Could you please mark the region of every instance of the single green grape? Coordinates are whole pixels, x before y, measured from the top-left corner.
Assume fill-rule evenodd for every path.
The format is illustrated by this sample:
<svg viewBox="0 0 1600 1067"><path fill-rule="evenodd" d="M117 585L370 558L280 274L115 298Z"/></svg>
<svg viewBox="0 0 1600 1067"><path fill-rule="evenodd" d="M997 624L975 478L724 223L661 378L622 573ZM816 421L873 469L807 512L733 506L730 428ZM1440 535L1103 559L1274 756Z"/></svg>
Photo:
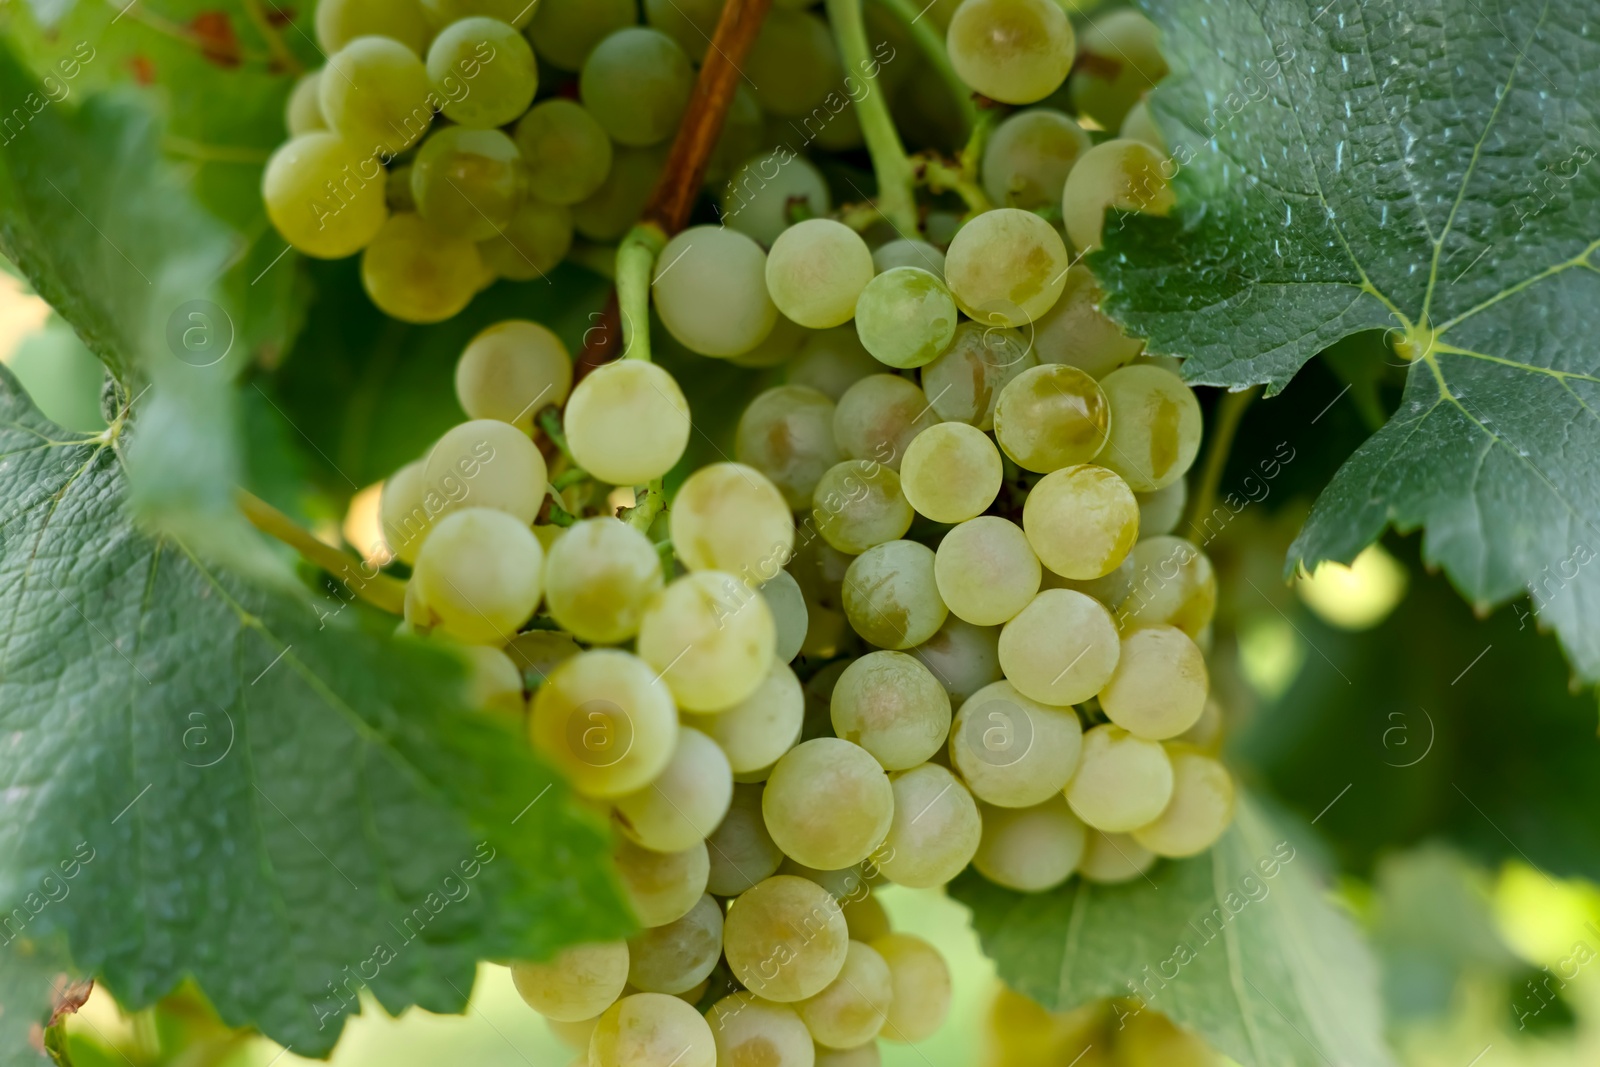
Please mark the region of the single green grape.
<svg viewBox="0 0 1600 1067"><path fill-rule="evenodd" d="M530 44L513 26L493 18L475 16L454 21L440 32L428 49L426 67L435 91L445 98L443 114L456 123L479 129L490 129L511 123L527 110L534 96L538 80L536 62ZM449 91L456 79L467 83L467 91L458 97Z"/></svg>
<svg viewBox="0 0 1600 1067"><path fill-rule="evenodd" d="M383 169L373 157L356 149L337 134L325 131L302 134L283 143L271 156L262 176L262 193L269 218L284 240L301 252L318 258L339 259L361 250L373 241L389 218Z"/></svg>
<svg viewBox="0 0 1600 1067"><path fill-rule="evenodd" d="M509 224L523 197L523 177L520 156L513 141L499 130L449 126L430 135L416 154L411 171L412 196L423 219L442 231L480 241L496 236Z"/></svg>
<svg viewBox="0 0 1600 1067"><path fill-rule="evenodd" d="M329 55L339 51L356 38L366 36L382 36L398 41L419 57L424 54L432 32L422 7L416 0L323 0L316 5L314 20L316 38L323 53Z"/></svg>
<svg viewBox="0 0 1600 1067"><path fill-rule="evenodd" d="M535 50L542 59L563 70L579 71L593 49L609 35L637 22L636 0L539 0L533 11L528 33Z"/></svg>
<svg viewBox="0 0 1600 1067"><path fill-rule="evenodd" d="M420 323L440 322L461 312L477 293L486 271L476 244L464 236L446 233L430 225L417 214L402 213L391 216L362 253L361 272L364 289L376 305L388 315L405 322Z"/></svg>
<svg viewBox="0 0 1600 1067"><path fill-rule="evenodd" d="M673 39L657 30L643 27L630 27L611 34L593 49L585 62L580 79L580 91L584 105L616 143L638 147L658 144L670 138L677 128L692 91L694 75L689 59Z"/></svg>
<svg viewBox="0 0 1600 1067"><path fill-rule="evenodd" d="M1006 104L1029 104L1047 97L1063 84L1076 54L1073 28L1061 6L1053 0L966 0L956 11L949 24L947 43L950 60L960 78L979 93Z"/></svg>
<svg viewBox="0 0 1600 1067"><path fill-rule="evenodd" d="M528 190L531 195L550 204L568 206L579 203L597 192L611 171L614 155L612 144L604 129L582 105L572 100L556 98L537 103L518 122L513 136L525 163Z"/></svg>
<svg viewBox="0 0 1600 1067"><path fill-rule="evenodd" d="M856 303L856 326L863 345L875 358L889 366L902 369L921 367L933 361L947 348L954 336L959 316L955 303L943 281L933 273L916 267L896 267L871 278Z"/></svg>
<svg viewBox="0 0 1600 1067"><path fill-rule="evenodd" d="M493 236L477 243L484 262L497 276L519 281L526 281L545 277L558 266L570 250L573 239L571 212L566 208L547 204L529 198L523 200L506 224Z"/></svg>
<svg viewBox="0 0 1600 1067"><path fill-rule="evenodd" d="M323 114L330 127L360 151L374 155L394 156L416 143L431 126L435 106L427 70L418 55L399 42L386 37L368 36L355 38L330 57L319 81L319 100Z"/></svg>

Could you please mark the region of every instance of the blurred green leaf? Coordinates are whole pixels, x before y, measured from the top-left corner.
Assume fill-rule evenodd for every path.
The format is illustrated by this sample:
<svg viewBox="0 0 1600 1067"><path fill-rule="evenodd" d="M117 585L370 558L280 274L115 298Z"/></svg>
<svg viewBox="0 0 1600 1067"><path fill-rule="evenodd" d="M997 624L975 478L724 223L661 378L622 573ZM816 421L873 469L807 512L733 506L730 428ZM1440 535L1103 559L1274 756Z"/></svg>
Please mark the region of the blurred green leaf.
<svg viewBox="0 0 1600 1067"><path fill-rule="evenodd" d="M975 929L1007 984L1051 1010L1067 1010L1101 997L1136 997L1247 1067L1309 1067L1331 1063L1378 1067L1395 1062L1384 1044L1374 964L1348 917L1327 902L1314 857L1290 841L1290 834L1245 798L1233 827L1207 856L1157 865L1148 876L1121 886L1096 886L1079 879L1047 894L1021 894L998 888L970 870L951 886L951 894L973 910Z"/></svg>
<svg viewBox="0 0 1600 1067"><path fill-rule="evenodd" d="M45 1067L52 1062L34 1042L42 1042L44 1027L50 1020L58 991L69 989L69 968L64 950L52 939L38 939L22 936L14 921L0 936L6 939L0 943L0 1067Z"/></svg>

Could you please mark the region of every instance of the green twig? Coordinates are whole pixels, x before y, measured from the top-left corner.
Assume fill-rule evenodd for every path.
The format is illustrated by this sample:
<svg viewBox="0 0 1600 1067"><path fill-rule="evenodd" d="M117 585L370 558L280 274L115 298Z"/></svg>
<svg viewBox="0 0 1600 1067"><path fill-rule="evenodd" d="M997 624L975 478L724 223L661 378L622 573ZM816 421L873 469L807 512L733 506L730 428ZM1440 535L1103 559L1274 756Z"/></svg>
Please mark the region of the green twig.
<svg viewBox="0 0 1600 1067"><path fill-rule="evenodd" d="M969 218L993 208L980 180L981 165L989 138L998 120L999 110L993 107L982 110L972 128L967 143L959 153L953 166L932 153L921 154L915 161L917 178L934 193L955 192L967 206Z"/></svg>
<svg viewBox="0 0 1600 1067"><path fill-rule="evenodd" d="M626 520L630 526L641 531L647 531L665 507L665 498L661 478L651 482L637 499L635 507L628 510Z"/></svg>
<svg viewBox="0 0 1600 1067"><path fill-rule="evenodd" d="M572 454L563 430L561 413L556 407L547 407L536 417L540 427L566 460L574 467L578 466Z"/></svg>
<svg viewBox="0 0 1600 1067"><path fill-rule="evenodd" d="M578 521L576 517L568 511L552 496L549 500L549 512L548 516L550 524L561 527L570 527Z"/></svg>
<svg viewBox="0 0 1600 1067"><path fill-rule="evenodd" d="M877 0L897 18L911 35L928 63L945 84L969 131L979 122L979 110L974 101L971 89L961 80L950 61L945 41L931 19L924 18L925 10L919 10L920 5L909 0Z"/></svg>
<svg viewBox="0 0 1600 1067"><path fill-rule="evenodd" d="M618 247L616 261L616 284L624 338L623 357L650 362L649 314L651 285L657 259L666 243L666 236L659 226L643 221L632 228Z"/></svg>
<svg viewBox="0 0 1600 1067"><path fill-rule="evenodd" d="M551 481L550 486L554 491L561 491L574 485L591 479L591 475L580 468L574 467L564 472Z"/></svg>
<svg viewBox="0 0 1600 1067"><path fill-rule="evenodd" d="M879 63L871 54L860 0L827 0L826 7L846 69L866 83L866 89L856 106L864 140L873 163L878 185L877 204L888 222L907 237L917 232L919 221L914 191L915 183L913 169L890 113L887 100L880 90L877 74Z"/></svg>
<svg viewBox="0 0 1600 1067"><path fill-rule="evenodd" d="M1193 527L1212 511L1233 443L1245 411L1261 392L1260 386L1245 390L1224 394L1218 406L1209 449L1199 483L1191 499L1187 520L1189 529Z"/></svg>
<svg viewBox="0 0 1600 1067"><path fill-rule="evenodd" d="M260 531L292 547L306 560L320 567L345 584L356 596L381 609L397 615L404 614L405 583L382 573L367 574L362 563L341 550L319 540L283 513L247 491L241 489L237 491L238 503L246 518Z"/></svg>

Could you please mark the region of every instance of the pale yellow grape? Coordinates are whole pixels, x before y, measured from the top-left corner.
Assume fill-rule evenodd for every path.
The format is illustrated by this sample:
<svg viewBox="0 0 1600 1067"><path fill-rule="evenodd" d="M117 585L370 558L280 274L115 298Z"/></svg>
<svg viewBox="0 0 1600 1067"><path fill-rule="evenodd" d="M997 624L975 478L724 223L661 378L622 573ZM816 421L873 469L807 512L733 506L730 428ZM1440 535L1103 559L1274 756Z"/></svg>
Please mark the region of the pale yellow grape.
<svg viewBox="0 0 1600 1067"><path fill-rule="evenodd" d="M953 340L940 357L921 370L921 385L927 401L939 418L969 424L983 431L993 430L995 409L1003 389L1016 376L1039 364L1039 359L1026 337L1019 331L967 321L958 326Z"/></svg>
<svg viewBox="0 0 1600 1067"><path fill-rule="evenodd" d="M870 894L869 871L872 867L871 858L864 863L834 870L818 870L785 858L779 873L806 878L824 887L845 910L848 924L848 903Z"/></svg>
<svg viewBox="0 0 1600 1067"><path fill-rule="evenodd" d="M497 419L530 433L536 412L544 407L563 405L570 391L573 373L571 357L562 341L543 325L525 320L506 320L480 331L467 345L456 365L455 384L457 398L471 419Z"/></svg>
<svg viewBox="0 0 1600 1067"><path fill-rule="evenodd" d="M865 886L861 891L840 901L852 940L866 942L890 932L891 926L886 912L876 897Z"/></svg>
<svg viewBox="0 0 1600 1067"><path fill-rule="evenodd" d="M442 112L452 122L478 129L492 129L513 123L528 110L537 89L538 75L536 59L526 37L509 23L510 14L479 9L444 26L430 44L424 60L436 94L444 98ZM468 92L460 92L462 80L469 80Z"/></svg>
<svg viewBox="0 0 1600 1067"><path fill-rule="evenodd" d="M319 82L321 70L317 69L301 76L296 82L286 103L285 112L285 125L291 138L313 132L327 130L327 123L321 112Z"/></svg>
<svg viewBox="0 0 1600 1067"><path fill-rule="evenodd" d="M1062 85L1075 57L1075 34L1061 6L1051 0L965 0L950 19L947 37L948 56L959 77L976 92L1006 104L1029 104L1047 97Z"/></svg>
<svg viewBox="0 0 1600 1067"><path fill-rule="evenodd" d="M995 516L981 516L955 526L941 541L936 554L935 573L939 597L954 615L979 627L1004 624L1028 606L1040 589L1041 567L1022 529L1009 520Z"/></svg>
<svg viewBox="0 0 1600 1067"><path fill-rule="evenodd" d="M853 323L825 330L810 332L797 355L791 361L787 369L787 381L792 385L812 387L836 402L855 383L868 376L881 373L883 367L864 349Z"/></svg>
<svg viewBox="0 0 1600 1067"><path fill-rule="evenodd" d="M1122 564L1138 539L1140 511L1133 493L1122 479L1104 467L1084 464L1053 471L1033 486L1024 505L1023 526L1029 542L1044 565L1056 574L1083 582L1111 574Z"/></svg>
<svg viewBox="0 0 1600 1067"><path fill-rule="evenodd" d="M423 10L415 0L326 0L316 6L314 21L316 39L323 53L332 55L358 36L381 35L398 41L419 55L423 53L432 34Z"/></svg>
<svg viewBox="0 0 1600 1067"><path fill-rule="evenodd" d="M1102 884L1120 884L1137 878L1155 864L1157 857L1140 845L1130 835L1117 833L1106 834L1090 828L1083 856L1079 861L1078 872L1086 881Z"/></svg>
<svg viewBox="0 0 1600 1067"><path fill-rule="evenodd" d="M570 635L552 631L531 631L516 636L504 649L523 674L529 690L537 688L555 667L582 651ZM536 537L540 528L535 527Z"/></svg>
<svg viewBox="0 0 1600 1067"><path fill-rule="evenodd" d="M1200 718L1195 724L1178 737L1175 741L1189 744L1202 751L1214 753L1220 748L1225 722L1225 717L1221 705L1213 698L1208 700Z"/></svg>
<svg viewBox="0 0 1600 1067"><path fill-rule="evenodd" d="M779 311L798 324L813 329L823 329L847 323L855 315L857 300L875 274L871 253L861 236L844 224L829 219L813 218L789 227L775 239L766 263L767 288Z"/></svg>
<svg viewBox="0 0 1600 1067"><path fill-rule="evenodd" d="M280 145L270 157L262 177L262 195L270 219L283 239L303 254L326 259L342 258L361 250L378 235L388 216L382 169L369 150L362 149L329 131L313 131L296 136Z"/></svg>
<svg viewBox="0 0 1600 1067"><path fill-rule="evenodd" d="M1122 606L1132 588L1134 572L1132 552L1109 574L1099 578L1079 581L1065 578L1048 569L1044 570L1042 587L1047 589L1054 588L1075 590L1090 595L1115 612Z"/></svg>
<svg viewBox="0 0 1600 1067"><path fill-rule="evenodd" d="M604 1012L592 1036L589 1051L589 1067L716 1067L716 1056L713 1035L704 1019L694 1007L673 996L653 993L639 993L624 998Z"/></svg>
<svg viewBox="0 0 1600 1067"><path fill-rule="evenodd" d="M583 641L598 644L618 644L636 635L647 603L665 585L659 556L646 535L613 517L603 516L576 522L549 550L546 563L545 592L548 610L559 625Z"/></svg>
<svg viewBox="0 0 1600 1067"><path fill-rule="evenodd" d="M975 217L957 233L948 250L945 277L958 305L974 320L986 326L1018 327L1036 320L1052 307L1063 290L1070 257L1058 232L1035 213L1013 208L999 208Z"/></svg>
<svg viewBox="0 0 1600 1067"><path fill-rule="evenodd" d="M708 894L702 896L686 914L668 924L643 930L628 940L629 958L629 984L639 991L677 995L692 989L707 977L720 957L723 927L722 907Z"/></svg>
<svg viewBox="0 0 1600 1067"><path fill-rule="evenodd" d="M1159 48L1160 32L1154 23L1134 9L1121 9L1091 20L1079 43L1084 60L1070 87L1071 100L1077 110L1092 117L1104 129L1115 129L1122 125L1136 102L1167 75L1169 67Z"/></svg>
<svg viewBox="0 0 1600 1067"><path fill-rule="evenodd" d="M354 148L366 154L398 154L418 141L432 122L431 87L425 65L416 52L387 36L357 36L328 57L324 74L319 80L319 104L329 126Z"/></svg>
<svg viewBox="0 0 1600 1067"><path fill-rule="evenodd" d="M731 357L750 352L771 333L778 319L777 308L768 294L765 276L767 255L753 239L735 230L714 226L696 226L683 231L668 242L657 259L652 290L655 308L668 332L691 351L711 357Z"/></svg>
<svg viewBox="0 0 1600 1067"><path fill-rule="evenodd" d="M773 614L776 632L775 658L778 662L787 664L801 651L809 626L809 615L804 594L794 577L786 570L780 570L760 585L759 590Z"/></svg>
<svg viewBox="0 0 1600 1067"><path fill-rule="evenodd" d="M1192 390L1177 375L1156 366L1136 365L1122 368L1105 377L1101 383L1111 414L1110 438L1099 462L1120 474L1136 492L1150 492L1163 488L1185 475L1198 454L1203 428L1202 412Z"/></svg>
<svg viewBox="0 0 1600 1067"><path fill-rule="evenodd" d="M845 963L839 976L822 991L796 1005L797 1012L816 1043L826 1047L846 1049L856 1047L874 1039L885 1024L894 994L889 966L874 948L853 939L849 944Z"/></svg>
<svg viewBox="0 0 1600 1067"><path fill-rule="evenodd" d="M1030 893L1047 891L1065 882L1074 872L1084 852L1087 834L1086 826L1072 813L1063 796L1054 795L1041 804L1024 808L982 807L983 837L972 864L989 881L1013 890Z"/></svg>
<svg viewBox="0 0 1600 1067"><path fill-rule="evenodd" d="M897 267L872 277L856 303L855 322L863 344L873 356L886 365L902 369L918 368L932 362L951 342L959 317L954 301L944 283L937 275L917 267Z"/></svg>
<svg viewBox="0 0 1600 1067"><path fill-rule="evenodd" d="M948 965L937 949L926 941L911 934L891 933L870 942L890 967L893 998L882 1038L899 1043L915 1043L925 1040L939 1030L949 1014L951 995L951 978Z"/></svg>
<svg viewBox="0 0 1600 1067"><path fill-rule="evenodd" d="M1164 740L1182 734L1199 720L1208 696L1209 680L1203 653L1183 631L1171 626L1148 626L1124 634L1118 666L1098 696L1108 719L1139 737L1152 740Z"/></svg>
<svg viewBox="0 0 1600 1067"><path fill-rule="evenodd" d="M1102 386L1082 370L1067 365L1047 364L1026 370L1004 386L996 405L994 427L997 442L1008 457L1025 469L1039 474L1094 460L1108 451L1107 443L1114 431L1114 411Z"/></svg>
<svg viewBox="0 0 1600 1067"><path fill-rule="evenodd" d="M815 488L825 472L844 458L836 444L833 432L835 402L816 390L802 385L783 385L761 392L746 408L739 421L735 436L735 455L738 461L762 472L781 491L790 508L798 511L810 505Z"/></svg>
<svg viewBox="0 0 1600 1067"><path fill-rule="evenodd" d="M553 1035L565 1045L580 1052L580 1056L572 1062L571 1067L588 1067L587 1048L593 1032L599 1021L598 1015L593 1018L570 1023L546 1018L546 1024Z"/></svg>
<svg viewBox="0 0 1600 1067"><path fill-rule="evenodd" d="M518 206L508 222L493 235L477 244L483 263L499 277L520 281L542 279L565 258L573 243L573 224L569 209L527 198Z"/></svg>
<svg viewBox="0 0 1600 1067"><path fill-rule="evenodd" d="M380 521L386 546L395 557L408 564L413 563L434 518L443 507L442 499L435 493L434 506L430 511L425 475L426 460L418 460L401 468L385 481L380 496Z"/></svg>
<svg viewBox="0 0 1600 1067"><path fill-rule="evenodd" d="M675 852L689 848L713 834L728 810L733 790L732 770L721 748L706 734L687 726L680 726L670 760L660 774L647 787L614 799L613 822L626 837L647 848L663 852Z"/></svg>
<svg viewBox="0 0 1600 1067"><path fill-rule="evenodd" d="M479 507L456 511L437 522L418 555L413 575L421 597L445 632L467 643L503 645L536 610L542 593L543 550L526 524L502 511Z"/></svg>
<svg viewBox="0 0 1600 1067"><path fill-rule="evenodd" d="M516 989L527 1004L542 1015L561 1022L578 1022L598 1016L621 995L628 979L629 951L625 941L578 945L561 951L549 962L515 962L510 967Z"/></svg>
<svg viewBox="0 0 1600 1067"><path fill-rule="evenodd" d="M741 579L723 572L708 570L690 573L670 583L650 601L642 618L637 643L638 655L658 671L682 710L698 713L718 712L732 707L754 693L768 673L774 653L775 633L772 615L764 600Z"/></svg>
<svg viewBox="0 0 1600 1067"><path fill-rule="evenodd" d="M1177 166L1143 141L1115 139L1096 145L1080 158L1067 178L1062 200L1065 229L1074 246L1081 254L1101 246L1107 210L1165 216L1176 203L1169 181ZM1114 218L1111 225L1120 226L1122 221Z"/></svg>
<svg viewBox="0 0 1600 1067"><path fill-rule="evenodd" d="M947 884L966 867L977 850L982 832L982 822L970 791L948 770L939 764L927 763L892 778L895 802L894 817L887 837L873 857L876 867L894 883L913 888L931 888Z"/></svg>
<svg viewBox="0 0 1600 1067"><path fill-rule="evenodd" d="M910 654L927 666L955 702L963 701L984 687L1001 679L998 651L999 627L977 627L951 615L933 636L910 650Z"/></svg>
<svg viewBox="0 0 1600 1067"><path fill-rule="evenodd" d="M1196 640L1209 625L1215 613L1218 592L1216 578L1209 558L1189 541L1172 535L1148 538L1138 543L1130 554L1133 564L1132 587L1118 610L1118 626L1126 629L1165 624L1175 626Z"/></svg>
<svg viewBox="0 0 1600 1067"><path fill-rule="evenodd" d="M833 206L826 181L813 165L785 145L744 162L728 181L720 197L722 224L748 235L770 247L789 225L788 213L792 205L798 205L816 215L825 215Z"/></svg>
<svg viewBox="0 0 1600 1067"><path fill-rule="evenodd" d="M1152 492L1135 494L1140 510L1139 532L1141 538L1146 538L1171 534L1178 526L1186 506L1188 497L1186 480L1180 478L1163 488Z"/></svg>
<svg viewBox="0 0 1600 1067"><path fill-rule="evenodd" d="M1132 832L1133 839L1154 854L1172 858L1182 858L1199 854L1212 846L1232 822L1235 802L1235 787L1230 773L1219 761L1185 746L1173 745L1167 749L1173 766L1174 787L1171 801L1158 818Z"/></svg>
<svg viewBox="0 0 1600 1067"><path fill-rule="evenodd" d="M806 329L780 315L776 315L775 325L770 333L752 349L742 354L728 358L729 362L735 366L752 369L766 369L784 364L791 360L814 332Z"/></svg>
<svg viewBox="0 0 1600 1067"><path fill-rule="evenodd" d="M564 417L564 427L572 453L582 468L605 483L627 486L643 485L665 474L675 465L687 446L691 427L689 405L673 376L657 364L627 358L601 366L582 380L571 394Z"/></svg>
<svg viewBox="0 0 1600 1067"><path fill-rule="evenodd" d="M927 271L942 279L946 256L937 248L923 240L902 238L885 243L873 251L874 264L877 271L883 273L898 267L915 267Z"/></svg>
<svg viewBox="0 0 1600 1067"><path fill-rule="evenodd" d="M1117 630L1108 609L1089 596L1072 590L1046 589L1003 628L999 644L1000 661L1007 679L1023 694L1042 703L1059 706L1079 703L1098 693L1113 672L1120 652Z"/></svg>
<svg viewBox="0 0 1600 1067"><path fill-rule="evenodd" d="M798 741L804 721L804 696L799 680L787 664L775 657L767 674L758 688L744 700L730 708L711 715L685 717L685 723L713 739L725 754L733 774L747 774L771 766Z"/></svg>
<svg viewBox="0 0 1600 1067"><path fill-rule="evenodd" d="M758 470L742 464L724 462L706 465L688 477L679 489L669 514L670 533L677 558L691 571L716 570L737 575L755 587L777 575L792 554L795 537L794 519L780 490Z"/></svg>
<svg viewBox="0 0 1600 1067"><path fill-rule="evenodd" d="M490 508L504 512L531 526L547 490L547 468L542 454L527 434L509 423L493 419L475 419L452 428L435 444L426 461L424 479L426 489L444 494L443 516L465 508Z"/></svg>
<svg viewBox="0 0 1600 1067"><path fill-rule="evenodd" d="M1143 351L1143 341L1129 337L1098 309L1103 296L1087 266L1077 262L1068 271L1063 292L1054 307L1034 324L1032 335L1034 349L1040 362L1064 364L1077 367L1098 379L1132 362Z"/></svg>
<svg viewBox="0 0 1600 1067"><path fill-rule="evenodd" d="M840 974L848 953L848 929L840 907L826 889L804 878L782 875L766 879L736 899L727 913L724 929L724 952L733 975L752 993L766 1001L792 1004L819 993Z"/></svg>
<svg viewBox="0 0 1600 1067"><path fill-rule="evenodd" d="M830 702L830 717L836 736L865 748L887 770L907 770L926 762L942 747L951 725L950 699L934 675L914 657L895 651L876 651L852 661L835 683Z"/></svg>
<svg viewBox="0 0 1600 1067"><path fill-rule="evenodd" d="M669 693L652 668L636 656L618 650L598 649L583 652L558 666L535 693L528 733L535 747L567 775L576 791L586 796L607 798L625 795L647 785L667 766L678 731L676 710Z"/></svg>
<svg viewBox="0 0 1600 1067"><path fill-rule="evenodd" d="M414 213L402 212L391 215L362 251L360 268L363 287L373 303L389 317L415 324L438 323L461 312L480 290L487 274L479 248L468 236L443 232Z"/></svg>
<svg viewBox="0 0 1600 1067"><path fill-rule="evenodd" d="M1002 808L1021 808L1037 805L1060 793L1074 773L1081 752L1082 730L1077 714L1069 707L1050 707L1026 697L1009 682L1000 679L975 693L962 704L950 730L950 760L979 801Z"/></svg>
<svg viewBox="0 0 1600 1067"><path fill-rule="evenodd" d="M719 826L706 842L710 860L709 876L705 888L716 896L737 896L778 871L784 857L766 829L762 808L763 785L757 784L741 784L735 786L733 799L728 812Z"/></svg>
<svg viewBox="0 0 1600 1067"><path fill-rule="evenodd" d="M940 595L935 572L935 553L920 543L897 539L865 550L848 568L843 590L843 608L852 628L868 642L884 649L903 650L920 644L935 634L949 613Z"/></svg>
<svg viewBox="0 0 1600 1067"><path fill-rule="evenodd" d="M917 433L941 421L920 388L909 379L887 374L875 374L853 384L839 400L833 416L834 436L844 455L851 459L874 461L898 471L907 448Z"/></svg>
<svg viewBox="0 0 1600 1067"><path fill-rule="evenodd" d="M867 750L842 739L825 737L801 743L783 756L774 768L763 793L763 811L768 832L782 851L797 862L823 870L837 870L859 862L872 853L888 832L893 817L893 791L885 771Z"/></svg>
<svg viewBox="0 0 1600 1067"><path fill-rule="evenodd" d="M828 544L842 553L857 555L873 547L899 538L909 529L914 517L913 509L904 497L896 471L870 460L850 460L831 467L816 484L811 520L814 526Z"/></svg>
<svg viewBox="0 0 1600 1067"><path fill-rule="evenodd" d="M979 429L961 422L947 422L933 426L916 436L908 447L900 469L902 493L917 512L937 522L960 523L981 515L997 498L1003 479L1003 466L999 452L991 439Z"/></svg>
<svg viewBox="0 0 1600 1067"><path fill-rule="evenodd" d="M1119 130L1119 138L1142 141L1164 155L1168 152L1167 143L1149 108L1147 101L1142 100L1129 109Z"/></svg>
<svg viewBox="0 0 1600 1067"><path fill-rule="evenodd" d="M513 717L520 723L525 707L522 674L511 658L499 649L480 645L467 645L457 650L468 663L467 691L470 707Z"/></svg>
<svg viewBox="0 0 1600 1067"><path fill-rule="evenodd" d="M817 1046L813 1067L882 1067L882 1057L877 1042L872 1042L853 1049L837 1050Z"/></svg>
<svg viewBox="0 0 1600 1067"><path fill-rule="evenodd" d="M1075 815L1086 824L1104 832L1128 832L1148 824L1160 815L1172 796L1174 779L1172 763L1160 743L1135 737L1114 724L1105 723L1086 732L1078 766L1064 793Z"/></svg>
<svg viewBox="0 0 1600 1067"><path fill-rule="evenodd" d="M707 1013L706 1018L716 1043L719 1067L814 1067L813 1039L794 1007L764 1000L748 992L737 992L718 1001Z"/></svg>
<svg viewBox="0 0 1600 1067"><path fill-rule="evenodd" d="M634 914L641 926L647 928L665 925L685 915L707 890L712 861L707 842L700 842L680 852L659 852L642 847L624 838L618 838L613 853L613 861Z"/></svg>
<svg viewBox="0 0 1600 1067"><path fill-rule="evenodd" d="M1060 111L1047 108L1038 108L1016 113L1003 121L995 128L985 148L981 171L981 180L988 197L997 205L1033 210L1059 204L1066 179L1077 159L1092 146L1089 135L1072 119Z"/></svg>

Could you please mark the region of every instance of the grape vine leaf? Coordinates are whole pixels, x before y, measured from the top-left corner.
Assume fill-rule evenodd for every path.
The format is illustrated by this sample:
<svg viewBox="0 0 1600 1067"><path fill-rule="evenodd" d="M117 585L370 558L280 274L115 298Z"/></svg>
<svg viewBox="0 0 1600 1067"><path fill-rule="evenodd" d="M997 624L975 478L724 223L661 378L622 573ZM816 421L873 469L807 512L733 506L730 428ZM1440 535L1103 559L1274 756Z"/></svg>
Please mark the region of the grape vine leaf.
<svg viewBox="0 0 1600 1067"><path fill-rule="evenodd" d="M72 435L39 417L8 372L0 371L0 736L0 924L8 937L64 933L77 966L103 979L125 1007L140 1009L193 975L229 1026L253 1025L305 1055L327 1053L363 985L392 1013L412 1004L444 1013L463 1009L478 960L546 956L565 943L624 936L631 920L608 864L606 832L504 727L466 712L460 663L421 642L366 632L340 599L318 603L294 587L263 589L220 571L176 538L140 533L124 514L125 480L115 442Z"/></svg>
<svg viewBox="0 0 1600 1067"><path fill-rule="evenodd" d="M1398 358L1412 360L1400 409L1346 464L1320 498L1290 554L1290 562L1349 561L1391 524L1403 532L1425 528L1425 553L1477 607L1487 608L1529 590L1540 601L1580 675L1600 681L1600 568L1583 568L1600 548L1600 412L1600 350L1584 324L1600 296L1595 253L1600 244L1599 46L1593 2L1481 0L1148 0L1176 72L1151 97L1151 108L1169 139L1179 205L1169 219L1126 216L1108 221L1106 248L1089 259L1107 290L1106 309L1157 352L1182 355L1191 381L1236 389L1263 382L1275 393L1317 352L1358 330L1388 330Z"/></svg>
<svg viewBox="0 0 1600 1067"><path fill-rule="evenodd" d="M42 1043L43 1029L49 1023L59 994L81 992L68 977L65 954L55 941L39 942L23 937L0 933L0 1067L46 1067L53 1062L36 1042Z"/></svg>
<svg viewBox="0 0 1600 1067"><path fill-rule="evenodd" d="M951 895L972 909L978 936L1008 985L1052 1010L1066 1010L1101 997L1138 997L1246 1067L1386 1067L1395 1061L1383 1042L1376 966L1348 919L1325 900L1314 857L1248 799L1240 807L1236 823L1207 856L1160 864L1144 878L1119 886L1096 886L1079 879L1047 894L1021 894L995 886L970 870L951 886Z"/></svg>

